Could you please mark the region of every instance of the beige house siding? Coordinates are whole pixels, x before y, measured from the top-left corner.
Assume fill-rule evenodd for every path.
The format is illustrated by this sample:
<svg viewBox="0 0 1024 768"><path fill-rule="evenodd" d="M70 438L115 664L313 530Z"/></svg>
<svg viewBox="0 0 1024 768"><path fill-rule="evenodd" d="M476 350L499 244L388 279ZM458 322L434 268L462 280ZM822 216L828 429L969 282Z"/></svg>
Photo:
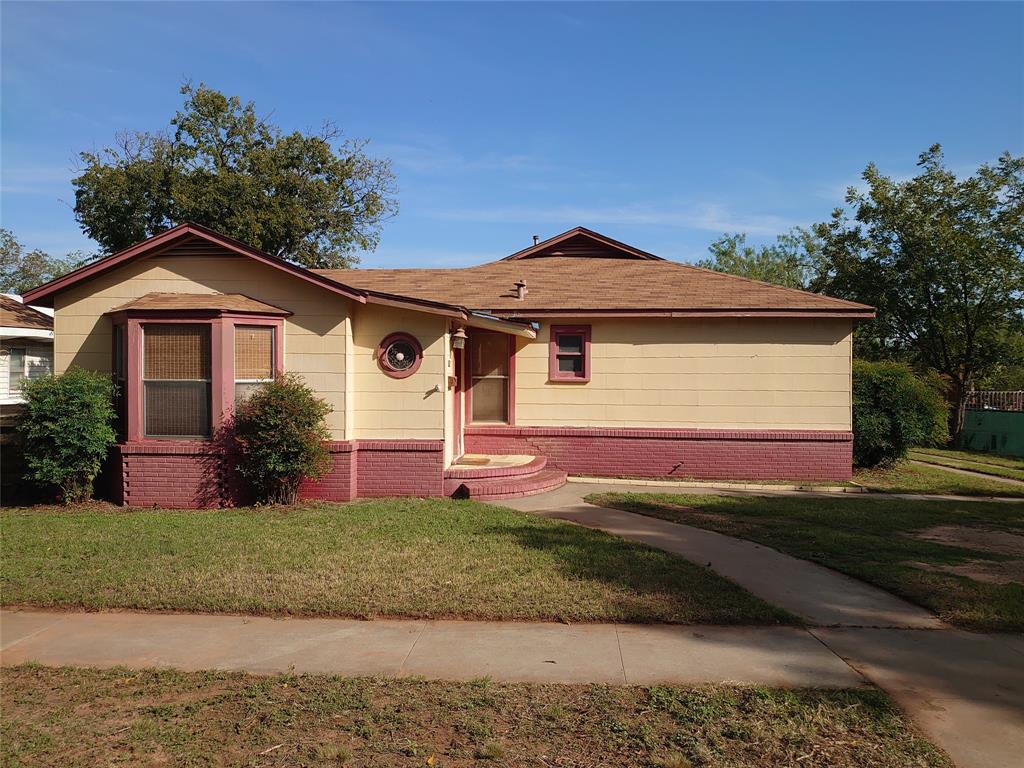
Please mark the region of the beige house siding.
<svg viewBox="0 0 1024 768"><path fill-rule="evenodd" d="M354 427L352 437L358 439L447 439L446 418L447 319L436 315L376 305L361 305L355 311L353 326L353 360L352 387ZM377 347L384 337L398 331L410 333L418 339L424 351L422 364L415 374L403 379L390 378L380 370L376 358Z"/></svg>
<svg viewBox="0 0 1024 768"><path fill-rule="evenodd" d="M584 319L560 321L555 324L591 324L591 380L587 383L548 382L550 323L544 322L535 342L519 342L516 358L516 424L524 426L653 427L741 429L851 430L851 380L852 322L847 319Z"/></svg>
<svg viewBox="0 0 1024 768"><path fill-rule="evenodd" d="M334 408L327 420L333 439L345 439L346 394L346 327L353 303L342 297L244 257L228 256L211 248L211 254L206 256L166 254L132 263L77 285L55 296L55 333L54 368L61 373L73 364L94 370L109 371L111 367L111 324L104 312L151 292L203 293L207 292L240 293L292 312L285 322L284 347L286 370L298 373Z"/></svg>

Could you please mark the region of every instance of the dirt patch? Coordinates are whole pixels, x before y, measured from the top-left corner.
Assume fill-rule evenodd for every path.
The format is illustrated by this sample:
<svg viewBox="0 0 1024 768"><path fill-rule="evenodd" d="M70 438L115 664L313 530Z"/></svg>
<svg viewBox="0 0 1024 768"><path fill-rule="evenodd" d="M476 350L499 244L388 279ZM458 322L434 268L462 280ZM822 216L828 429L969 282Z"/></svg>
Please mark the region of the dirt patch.
<svg viewBox="0 0 1024 768"><path fill-rule="evenodd" d="M906 564L920 570L935 573L946 573L961 576L979 582L1004 585L1013 583L1024 584L1024 560L1015 559L1003 561L973 560L956 565L937 565L909 560Z"/></svg>
<svg viewBox="0 0 1024 768"><path fill-rule="evenodd" d="M1024 535L1015 534L988 528L948 525L939 525L910 534L915 538L947 545L1011 556L1024 559Z"/></svg>
<svg viewBox="0 0 1024 768"><path fill-rule="evenodd" d="M935 573L947 573L965 577L980 582L996 584L1024 583L1024 535L986 528L950 525L936 526L910 534L915 538L932 542L990 553L1011 559L990 560L976 559L953 565L938 565L920 562L908 562L914 568Z"/></svg>

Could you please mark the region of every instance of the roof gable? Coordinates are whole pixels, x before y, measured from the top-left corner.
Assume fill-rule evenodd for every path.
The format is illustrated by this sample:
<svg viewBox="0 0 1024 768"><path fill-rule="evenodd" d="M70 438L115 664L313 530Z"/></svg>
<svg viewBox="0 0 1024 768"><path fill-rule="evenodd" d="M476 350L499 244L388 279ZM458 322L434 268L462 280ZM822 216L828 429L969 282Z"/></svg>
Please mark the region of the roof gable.
<svg viewBox="0 0 1024 768"><path fill-rule="evenodd" d="M250 258L357 301L365 302L365 294L338 281L266 253L208 228L192 223L183 223L137 244L88 264L45 284L25 293L24 300L41 306L51 306L54 295L80 282L135 260L154 257L173 249L179 252L193 248L200 250L212 245L231 253Z"/></svg>
<svg viewBox="0 0 1024 768"><path fill-rule="evenodd" d="M662 261L661 257L656 256L583 227L576 227L502 259L506 261L551 257L566 257L614 259L649 260Z"/></svg>

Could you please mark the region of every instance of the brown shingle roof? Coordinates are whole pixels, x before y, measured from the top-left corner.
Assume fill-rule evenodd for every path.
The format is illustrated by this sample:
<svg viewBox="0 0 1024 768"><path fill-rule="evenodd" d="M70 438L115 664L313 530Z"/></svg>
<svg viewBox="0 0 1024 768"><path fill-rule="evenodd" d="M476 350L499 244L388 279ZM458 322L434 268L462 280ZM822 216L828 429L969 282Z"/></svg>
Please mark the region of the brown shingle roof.
<svg viewBox="0 0 1024 768"><path fill-rule="evenodd" d="M52 318L16 300L6 296L0 295L0 326L7 327L39 329L44 330L52 330L53 326Z"/></svg>
<svg viewBox="0 0 1024 768"><path fill-rule="evenodd" d="M569 256L550 256L501 261L459 269L379 269L319 270L320 273L359 289L421 298L501 315L522 315L593 310L600 312L752 313L873 316L873 309L865 305L751 280L665 260ZM527 293L524 301L517 300L514 284L521 279L526 283Z"/></svg>
<svg viewBox="0 0 1024 768"><path fill-rule="evenodd" d="M280 315L292 313L287 311L253 299L241 294L223 294L219 293L199 294L163 293L153 292L110 310L112 312L131 310L213 310Z"/></svg>

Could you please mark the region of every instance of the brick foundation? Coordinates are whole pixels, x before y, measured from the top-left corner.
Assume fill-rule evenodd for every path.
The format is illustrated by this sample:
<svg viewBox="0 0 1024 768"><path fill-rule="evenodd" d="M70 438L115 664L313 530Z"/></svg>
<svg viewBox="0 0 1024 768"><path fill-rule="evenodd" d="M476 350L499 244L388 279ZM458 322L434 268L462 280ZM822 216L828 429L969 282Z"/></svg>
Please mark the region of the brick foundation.
<svg viewBox="0 0 1024 768"><path fill-rule="evenodd" d="M658 477L670 476L729 480L781 479L847 481L852 475L852 432L579 428L498 427L466 427L464 440L466 453L543 455L548 458L548 465L575 475Z"/></svg>
<svg viewBox="0 0 1024 768"><path fill-rule="evenodd" d="M110 464L120 468L120 481L112 491L113 498L127 506L153 506L191 508L234 506L251 501L251 496L244 482L233 469L234 461L206 442L167 442L125 443L116 447ZM337 501L348 501L358 497L403 496L440 496L443 491L443 441L420 440L336 441L328 444L333 468L317 481L305 480L300 489L301 498Z"/></svg>

